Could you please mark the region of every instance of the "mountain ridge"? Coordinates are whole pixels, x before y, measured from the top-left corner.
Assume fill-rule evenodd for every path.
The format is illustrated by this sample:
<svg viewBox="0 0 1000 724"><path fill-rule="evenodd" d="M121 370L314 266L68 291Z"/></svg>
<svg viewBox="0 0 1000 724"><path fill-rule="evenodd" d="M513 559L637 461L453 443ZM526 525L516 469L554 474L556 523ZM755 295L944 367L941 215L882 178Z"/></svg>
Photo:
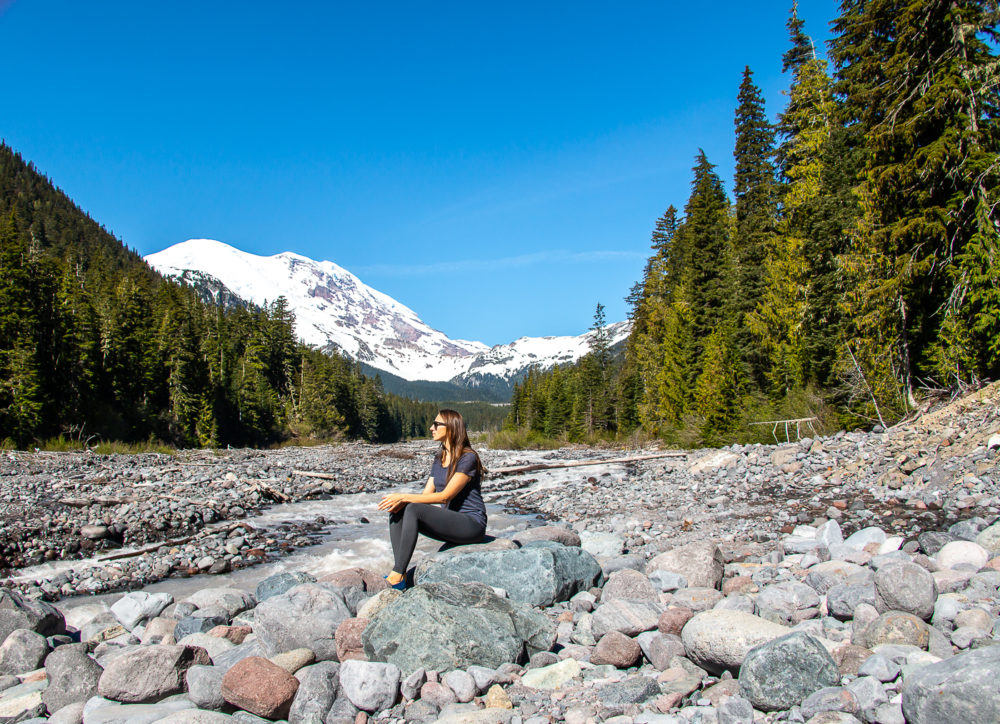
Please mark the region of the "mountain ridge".
<svg viewBox="0 0 1000 724"><path fill-rule="evenodd" d="M423 322L413 310L384 293L365 284L361 279L332 261L317 261L293 252L284 252L267 257L250 254L218 240L191 239L145 257L148 264L159 272L195 286L202 297L219 303L263 305L283 295L296 318L296 334L306 343L326 351L336 350L372 368L409 382L444 383L466 389L489 389L491 399L504 393L533 366L545 369L575 361L588 352L592 331L578 336L523 337L506 344L489 346L481 342L451 338ZM612 346L626 339L631 324L618 321L605 327Z"/></svg>

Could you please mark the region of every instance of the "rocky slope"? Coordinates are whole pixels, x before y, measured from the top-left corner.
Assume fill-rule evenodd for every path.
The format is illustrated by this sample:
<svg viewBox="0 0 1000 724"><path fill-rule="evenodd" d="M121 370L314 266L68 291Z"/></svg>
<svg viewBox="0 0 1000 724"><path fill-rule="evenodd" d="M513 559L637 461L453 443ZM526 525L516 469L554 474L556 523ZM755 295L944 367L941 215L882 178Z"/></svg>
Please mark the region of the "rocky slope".
<svg viewBox="0 0 1000 724"><path fill-rule="evenodd" d="M45 584L0 596L0 716L15 721L192 721L389 722L630 723L873 722L994 722L1000 719L1000 590L999 387L993 386L905 425L877 434L848 433L776 446L750 446L492 479L487 494L548 515L551 525L529 528L481 546L465 546L418 561L414 587L403 593L387 590L378 572L352 568L317 580L290 571L262 580L253 593L212 587L176 603L168 594L127 593L113 604L77 608L65 614L39 599ZM239 461L233 487L246 493L255 473L283 496L301 494L318 479L286 474L311 451L282 451L253 458L245 450L216 464L211 479ZM381 486L394 469L401 479L427 467L421 449L391 450L351 446L372 476L350 485ZM488 451L491 467L538 461L538 456ZM546 453L549 462L583 456L582 450ZM174 476L146 471L147 482ZM141 490L134 470L127 487Z"/></svg>

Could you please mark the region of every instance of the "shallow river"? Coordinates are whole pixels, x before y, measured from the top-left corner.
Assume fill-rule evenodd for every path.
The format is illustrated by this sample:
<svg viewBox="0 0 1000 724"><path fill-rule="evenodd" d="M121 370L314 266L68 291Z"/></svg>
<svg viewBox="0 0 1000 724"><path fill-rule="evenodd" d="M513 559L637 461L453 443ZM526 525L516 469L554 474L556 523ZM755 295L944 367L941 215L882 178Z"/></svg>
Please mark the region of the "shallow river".
<svg viewBox="0 0 1000 724"><path fill-rule="evenodd" d="M421 488L423 480L373 493L343 494L328 499L276 505L265 510L259 515L244 519L249 525L262 530L275 529L285 523L311 521L321 516L327 520L316 545L299 548L285 556L226 574L169 578L141 589L152 592L167 591L180 600L198 590L209 587L232 587L253 592L259 581L277 572L296 570L307 572L317 577L349 567L362 566L383 573L391 569L392 557L388 534L387 514L376 509L377 503L386 492L412 492ZM505 512L502 501L486 504L489 518L488 534L495 537L508 537L516 530L544 523L538 516L517 515ZM16 579L49 578L64 570L111 564L115 561L101 562L92 559L60 561L22 569ZM121 591L94 596L77 596L60 600L56 605L63 610L101 602L112 603L123 595ZM436 551L442 543L420 536L413 563L419 562L421 556Z"/></svg>

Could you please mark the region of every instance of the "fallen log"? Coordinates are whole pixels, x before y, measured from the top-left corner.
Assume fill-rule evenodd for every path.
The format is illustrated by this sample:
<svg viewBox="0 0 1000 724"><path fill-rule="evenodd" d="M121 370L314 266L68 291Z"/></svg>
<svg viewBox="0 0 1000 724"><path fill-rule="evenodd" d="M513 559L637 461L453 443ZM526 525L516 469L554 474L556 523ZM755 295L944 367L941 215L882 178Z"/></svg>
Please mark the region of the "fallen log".
<svg viewBox="0 0 1000 724"><path fill-rule="evenodd" d="M291 475L298 475L306 477L327 480L336 480L338 476L331 474L314 472L294 469Z"/></svg>
<svg viewBox="0 0 1000 724"><path fill-rule="evenodd" d="M629 457L580 461L569 461L557 463L539 463L495 469L489 471L489 475L507 475L544 470L610 464L628 463L653 459L686 457L688 453L680 451L669 452Z"/></svg>
<svg viewBox="0 0 1000 724"><path fill-rule="evenodd" d="M205 529L194 534L185 537L162 541L133 551L112 554L97 558L97 561L101 562L122 559L130 557L134 557L153 552L164 546L174 546L186 543L208 532L216 532L223 529L230 531L240 528L252 528L252 526L245 522L231 522L225 526L221 526L211 529Z"/></svg>

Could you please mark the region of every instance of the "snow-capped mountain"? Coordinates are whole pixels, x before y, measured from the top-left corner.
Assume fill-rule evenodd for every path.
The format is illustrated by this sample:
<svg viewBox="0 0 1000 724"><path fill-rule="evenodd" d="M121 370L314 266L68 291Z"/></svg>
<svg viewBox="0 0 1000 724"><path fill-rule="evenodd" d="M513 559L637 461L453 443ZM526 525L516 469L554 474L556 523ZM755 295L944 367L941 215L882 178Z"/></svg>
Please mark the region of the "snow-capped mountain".
<svg viewBox="0 0 1000 724"><path fill-rule="evenodd" d="M509 383L533 364L543 368L575 361L589 350L589 335L525 338L491 348L481 342L452 339L425 324L412 309L368 286L351 273L331 261L316 261L289 251L267 257L246 253L219 241L193 238L146 257L146 261L162 274L179 278L196 287L204 297L230 304L244 300L261 306L283 295L296 318L296 334L307 344L328 350L337 349L373 367L410 381L452 381L467 388L495 382ZM629 325L623 322L606 327L612 346L627 337Z"/></svg>
<svg viewBox="0 0 1000 724"><path fill-rule="evenodd" d="M593 332L577 336L522 337L510 343L497 345L476 356L467 370L450 381L474 387L492 380L510 381L516 376L533 365L545 368L574 362L590 350L590 342ZM609 345L613 347L626 339L630 330L630 322L624 321L608 325L605 329Z"/></svg>

